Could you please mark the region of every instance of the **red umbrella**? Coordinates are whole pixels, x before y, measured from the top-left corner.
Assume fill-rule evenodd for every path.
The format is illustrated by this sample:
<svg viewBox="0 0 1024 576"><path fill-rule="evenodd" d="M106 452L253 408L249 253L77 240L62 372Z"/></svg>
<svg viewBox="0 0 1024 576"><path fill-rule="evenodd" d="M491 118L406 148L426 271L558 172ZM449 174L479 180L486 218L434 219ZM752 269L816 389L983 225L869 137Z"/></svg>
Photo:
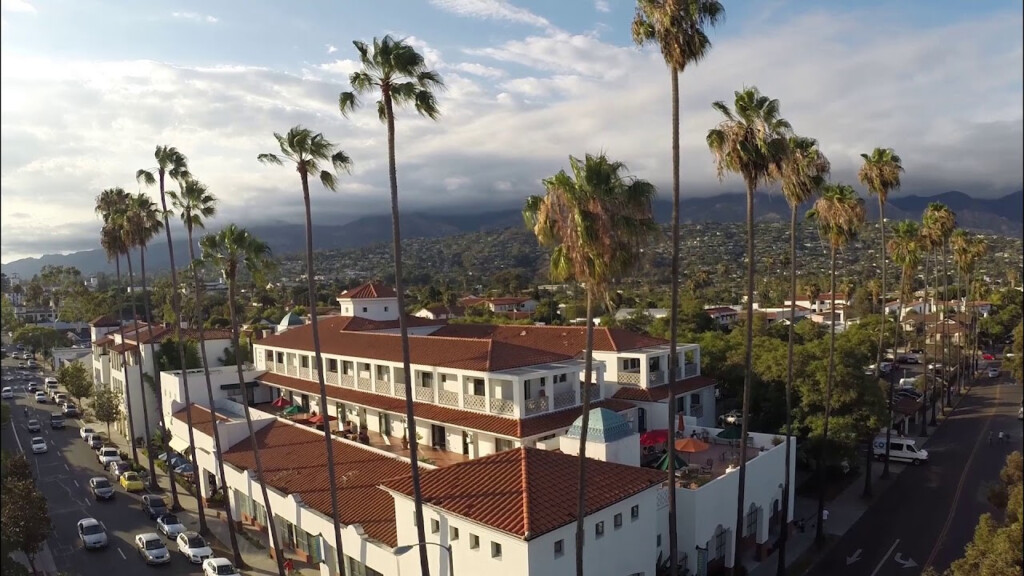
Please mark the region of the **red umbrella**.
<svg viewBox="0 0 1024 576"><path fill-rule="evenodd" d="M324 419L321 414L317 414L308 419L308 421L313 424L319 424L323 423ZM338 419L334 416L328 416L329 420L334 421Z"/></svg>
<svg viewBox="0 0 1024 576"><path fill-rule="evenodd" d="M664 429L657 429L645 432L641 435L640 440L641 446L652 446L664 443L668 440L668 431Z"/></svg>
<svg viewBox="0 0 1024 576"><path fill-rule="evenodd" d="M677 414L677 429L680 433L685 431L685 425L684 416L682 412Z"/></svg>
<svg viewBox="0 0 1024 576"><path fill-rule="evenodd" d="M278 408L283 408L291 405L291 401L283 396L279 396L271 405Z"/></svg>

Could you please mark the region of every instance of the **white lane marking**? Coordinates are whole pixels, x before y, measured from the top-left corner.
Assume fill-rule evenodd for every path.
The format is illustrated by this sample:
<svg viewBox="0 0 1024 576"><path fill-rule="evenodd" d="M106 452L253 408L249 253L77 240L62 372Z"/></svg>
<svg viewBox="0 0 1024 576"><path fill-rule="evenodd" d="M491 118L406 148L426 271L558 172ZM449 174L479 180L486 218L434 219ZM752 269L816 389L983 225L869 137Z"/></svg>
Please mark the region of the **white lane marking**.
<svg viewBox="0 0 1024 576"><path fill-rule="evenodd" d="M11 422L11 426L15 436L16 441L18 445L19 452L24 453L24 451L17 433L17 428L14 423L14 419L12 417Z"/></svg>
<svg viewBox="0 0 1024 576"><path fill-rule="evenodd" d="M74 480L74 485L75 483L76 487L80 487L80 485L77 480Z"/></svg>
<svg viewBox="0 0 1024 576"><path fill-rule="evenodd" d="M66 463L65 462L64 466L66 469L66 470L70 472L70 469Z"/></svg>
<svg viewBox="0 0 1024 576"><path fill-rule="evenodd" d="M901 540L897 539L896 540L887 552L880 561L870 576L876 576L879 571L883 565L887 560Z"/></svg>
<svg viewBox="0 0 1024 576"><path fill-rule="evenodd" d="M118 552L121 556L123 560L127 560L127 559L123 552L120 548L117 548Z"/></svg>

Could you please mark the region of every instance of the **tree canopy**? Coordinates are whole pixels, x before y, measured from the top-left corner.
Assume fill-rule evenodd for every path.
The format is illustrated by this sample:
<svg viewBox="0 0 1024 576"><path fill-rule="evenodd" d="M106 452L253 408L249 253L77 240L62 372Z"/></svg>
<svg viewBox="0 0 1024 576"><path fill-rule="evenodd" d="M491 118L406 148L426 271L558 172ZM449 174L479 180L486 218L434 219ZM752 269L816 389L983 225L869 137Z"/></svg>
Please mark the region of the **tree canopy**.
<svg viewBox="0 0 1024 576"><path fill-rule="evenodd" d="M93 392L93 384L91 375L85 365L79 362L71 362L61 367L57 374L58 383L65 388L70 396L75 399L77 404L81 407L81 399L90 397Z"/></svg>

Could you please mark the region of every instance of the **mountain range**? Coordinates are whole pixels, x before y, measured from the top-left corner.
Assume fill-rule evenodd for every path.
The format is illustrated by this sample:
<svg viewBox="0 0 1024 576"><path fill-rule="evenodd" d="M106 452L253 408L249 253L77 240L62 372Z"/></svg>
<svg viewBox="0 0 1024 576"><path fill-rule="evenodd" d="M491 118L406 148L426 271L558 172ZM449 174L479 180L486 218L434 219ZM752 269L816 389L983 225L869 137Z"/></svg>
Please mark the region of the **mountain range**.
<svg viewBox="0 0 1024 576"><path fill-rule="evenodd" d="M961 192L952 191L932 196L891 196L886 206L886 220L918 219L930 202L941 202L954 211L960 226L976 232L1019 237L1024 233L1024 191L1018 191L999 198L978 199ZM510 209L472 213L422 212L402 214L403 238L429 238L523 226L521 212ZM391 236L391 215L382 214L365 216L341 225L314 225L315 249L349 249L389 241ZM114 268L100 248L65 254L50 254L37 258L25 258L2 265L0 271L8 275L17 274L24 278L33 276L45 265L75 266L84 273L113 272ZM745 196L733 193L706 197L684 197L681 203L681 219L687 223L716 222L742 222L745 218ZM304 248L304 225L288 223L262 223L247 226L252 233L268 243L276 255L299 254ZM788 221L790 209L783 195L777 193L756 195L755 212L758 220ZM147 252L147 268L154 271L167 269L168 261L165 243L154 243ZM671 220L671 202L663 197L656 201L654 208L656 218L664 224ZM872 197L865 203L869 220L878 220L878 205ZM187 253L186 241L175 242L175 254Z"/></svg>

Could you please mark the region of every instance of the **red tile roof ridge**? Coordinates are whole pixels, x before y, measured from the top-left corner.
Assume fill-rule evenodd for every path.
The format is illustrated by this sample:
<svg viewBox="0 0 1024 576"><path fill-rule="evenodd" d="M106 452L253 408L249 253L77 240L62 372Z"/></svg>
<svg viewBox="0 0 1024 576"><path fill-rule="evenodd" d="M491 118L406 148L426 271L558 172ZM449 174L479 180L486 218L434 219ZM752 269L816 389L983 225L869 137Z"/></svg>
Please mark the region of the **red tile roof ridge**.
<svg viewBox="0 0 1024 576"><path fill-rule="evenodd" d="M530 493L528 480L529 476L526 454L524 452L524 457L520 458L521 487L523 495L522 504L523 525L525 529L524 537L528 540L531 536L530 529L531 524L530 505Z"/></svg>

